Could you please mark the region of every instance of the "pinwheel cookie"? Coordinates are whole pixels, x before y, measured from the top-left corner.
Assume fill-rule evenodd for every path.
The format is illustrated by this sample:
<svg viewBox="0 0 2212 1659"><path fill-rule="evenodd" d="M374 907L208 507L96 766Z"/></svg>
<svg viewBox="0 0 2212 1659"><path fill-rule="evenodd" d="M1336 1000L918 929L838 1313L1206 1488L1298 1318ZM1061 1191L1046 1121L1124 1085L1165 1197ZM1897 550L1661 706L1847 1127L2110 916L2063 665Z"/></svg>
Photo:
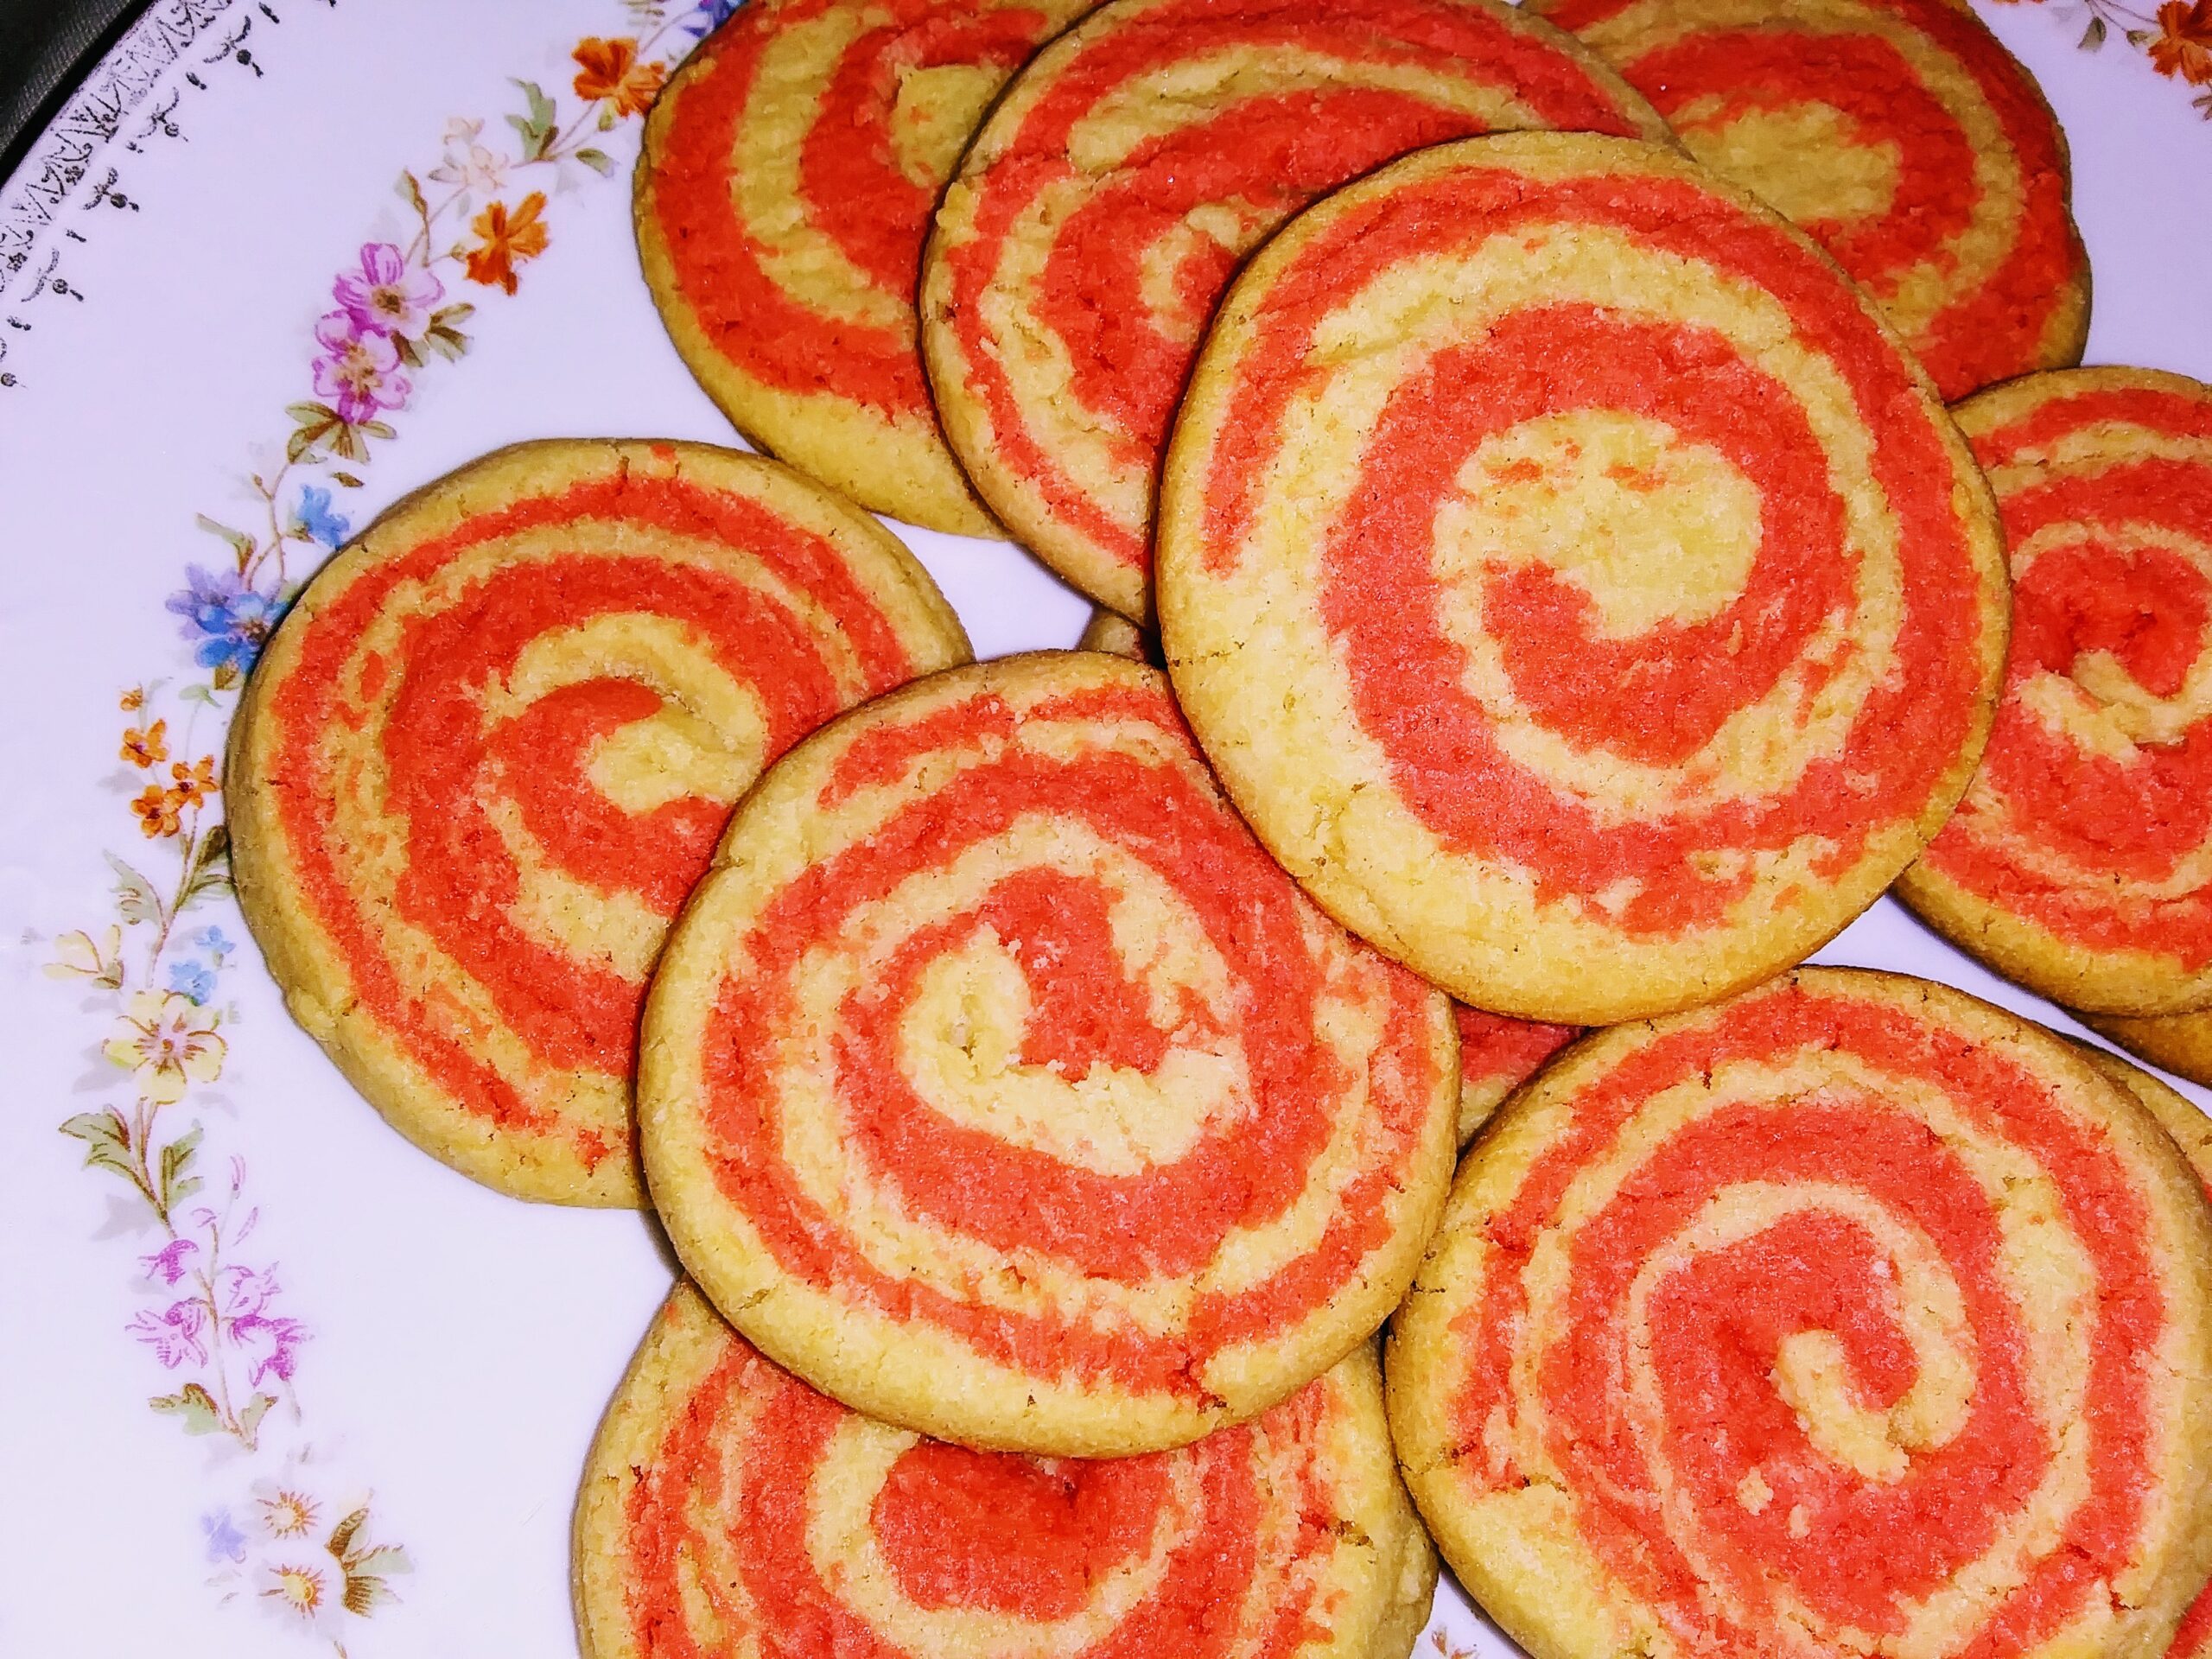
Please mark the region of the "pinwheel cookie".
<svg viewBox="0 0 2212 1659"><path fill-rule="evenodd" d="M645 277L679 354L731 421L751 440L875 510L931 528L973 535L998 534L943 446L918 358L913 300L929 216L970 131L1006 77L1043 41L1085 9L1083 0L752 0L689 57L650 114L634 190L635 224Z"/></svg>
<svg viewBox="0 0 2212 1659"><path fill-rule="evenodd" d="M1255 257L1210 333L1169 453L1159 534L1163 645L1183 709L1237 805L1300 883L1348 927L1473 1006L1536 1020L1598 1025L1709 1001L1800 960L1871 903L1936 832L1966 787L1986 738L2005 659L2006 597L1999 537L1986 488L1931 388L1868 304L1801 231L1669 149L1590 135L1522 132L1440 147L1388 168L1312 208Z"/></svg>
<svg viewBox="0 0 2212 1659"><path fill-rule="evenodd" d="M1461 1006L1454 1007L1459 1041L1461 1089L1458 1134L1462 1143L1471 1140L1503 1101L1580 1033L1577 1027L1519 1020Z"/></svg>
<svg viewBox="0 0 2212 1659"><path fill-rule="evenodd" d="M631 1075L644 986L670 920L708 864L730 806L768 761L845 707L968 657L960 626L920 566L870 518L771 461L697 445L584 441L524 444L480 461L398 504L314 579L262 658L233 732L227 779L234 863L243 909L295 1015L395 1128L463 1173L517 1196L578 1204L635 1204L641 1197L630 1128Z"/></svg>
<svg viewBox="0 0 2212 1659"><path fill-rule="evenodd" d="M1815 969L1707 1010L1593 1035L1512 1100L1467 1160L1385 1361L1392 1429L1414 1495L1448 1563L1506 1630L1541 1659L1618 1656L2113 1656L2158 1652L2212 1569L2212 1216L2198 1179L2145 1108L2056 1036L1948 988L1893 976Z"/></svg>
<svg viewBox="0 0 2212 1659"><path fill-rule="evenodd" d="M1967 401L1955 413L1994 489L2008 539L2015 619L2005 693L1986 758L1958 813L1898 885L1899 895L1950 939L2027 987L2071 1007L2133 1017L2184 1014L2212 1006L2212 388L2168 373L2094 368L2030 377Z"/></svg>
<svg viewBox="0 0 2212 1659"><path fill-rule="evenodd" d="M1810 232L1876 300L1949 401L2009 378L2080 361L2088 322L2090 278L2086 251L2070 216L2069 154L2056 121L2026 70L1959 0L1531 0L1533 7L1597 49L1658 106L1694 157L1753 192Z"/></svg>
<svg viewBox="0 0 2212 1659"><path fill-rule="evenodd" d="M574 1580L584 1659L975 1659L977 1655L1052 1655L1071 1659L1406 1659L1427 1616L1437 1565L1393 1465L1371 1345L1256 1420L1180 1451L1104 1462L1035 1459L934 1442L853 1414L776 1368L721 1321L696 1292L680 1285L658 1317L609 1409L586 1471L576 1513Z"/></svg>
<svg viewBox="0 0 2212 1659"><path fill-rule="evenodd" d="M986 500L1023 543L1088 594L1135 619L1149 618L1150 520L1160 453L1201 333L1235 266L1250 247L1311 199L1411 149L1487 131L1541 126L1665 137L1664 123L1604 64L1559 31L1492 0L1115 0L1055 41L1022 71L978 133L938 214L923 276L924 351L948 437Z"/></svg>
<svg viewBox="0 0 2212 1659"><path fill-rule="evenodd" d="M2212 1086L2212 1013L2143 1018L2135 1018L2083 1012L2076 1015L2091 1028L2127 1051L2171 1072L2202 1084Z"/></svg>
<svg viewBox="0 0 2212 1659"><path fill-rule="evenodd" d="M1371 1335L1402 1296L1450 1179L1457 1095L1456 1040L1446 1000L1340 931L1306 901L1219 797L1156 671L1103 654L1058 652L939 675L858 711L788 755L748 798L665 954L648 1004L639 1109L652 1193L684 1266L748 1339L820 1389L875 1417L968 1445L1050 1454L1115 1455L1177 1446L1275 1404Z"/></svg>

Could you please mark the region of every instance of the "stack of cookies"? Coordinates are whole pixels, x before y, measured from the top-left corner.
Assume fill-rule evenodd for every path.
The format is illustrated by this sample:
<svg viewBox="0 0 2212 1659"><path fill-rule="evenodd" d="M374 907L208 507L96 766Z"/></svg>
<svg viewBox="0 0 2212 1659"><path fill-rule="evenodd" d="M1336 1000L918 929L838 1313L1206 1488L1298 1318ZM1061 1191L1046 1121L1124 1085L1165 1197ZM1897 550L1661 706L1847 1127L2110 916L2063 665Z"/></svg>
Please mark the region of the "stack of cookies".
<svg viewBox="0 0 2212 1659"><path fill-rule="evenodd" d="M2144 1071L1935 982L1802 963L1890 887L1961 948L2159 1063L2212 1083L2212 388L2147 370L2080 369L2089 289L2058 127L2024 70L1953 0L752 0L672 79L649 121L635 203L645 276L681 356L760 456L671 442L554 441L501 451L402 501L317 576L261 660L232 738L228 785L241 901L294 1014L393 1125L441 1160L518 1198L654 1208L684 1268L600 1429L576 1508L574 1585L588 1657L1405 1659L1445 1561L1503 1629L1541 1657L2155 1656L2211 1634L2212 1318L2212 1120ZM943 531L1016 538L1103 607L1079 648L981 663L922 565L863 508Z"/></svg>

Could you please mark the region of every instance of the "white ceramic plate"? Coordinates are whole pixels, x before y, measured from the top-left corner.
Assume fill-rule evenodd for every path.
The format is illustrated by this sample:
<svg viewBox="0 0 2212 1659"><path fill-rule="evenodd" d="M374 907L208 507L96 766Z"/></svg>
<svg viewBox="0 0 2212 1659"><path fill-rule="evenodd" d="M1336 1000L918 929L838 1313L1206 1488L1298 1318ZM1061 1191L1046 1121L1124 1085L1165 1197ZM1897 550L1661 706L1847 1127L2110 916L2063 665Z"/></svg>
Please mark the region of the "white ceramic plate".
<svg viewBox="0 0 2212 1659"><path fill-rule="evenodd" d="M639 277L626 215L638 123L620 92L621 40L649 63L681 55L709 15L678 0L563 0L460 7L435 0L161 0L92 75L0 194L0 647L21 698L0 734L0 916L9 1075L0 1125L0 1654L545 1656L571 1651L567 1526L590 1433L672 1269L643 1218L512 1204L449 1173L391 1134L285 1016L212 859L219 798L168 814L178 766L215 755L276 563L296 578L397 494L498 444L545 435L730 435L671 350ZM2212 372L2212 110L2150 59L2160 22L2107 0L1991 6L1988 19L2039 77L2069 131L2098 292L2088 360ZM457 354L394 368L364 454L288 460L288 440L316 424L317 323L368 245L481 247L491 202L506 208L516 291L437 266ZM910 531L985 656L1074 639L1087 607L1019 551ZM1935 941L1886 899L1823 956L1936 976L2072 1027ZM1507 1650L1447 1584L1421 1659ZM331 1572L339 1523L353 1595L303 1619L281 1593L288 1566ZM149 1166L108 1127L110 1115L157 1148ZM164 1079L145 1053L165 1032L181 1058ZM125 750L159 722L161 760Z"/></svg>

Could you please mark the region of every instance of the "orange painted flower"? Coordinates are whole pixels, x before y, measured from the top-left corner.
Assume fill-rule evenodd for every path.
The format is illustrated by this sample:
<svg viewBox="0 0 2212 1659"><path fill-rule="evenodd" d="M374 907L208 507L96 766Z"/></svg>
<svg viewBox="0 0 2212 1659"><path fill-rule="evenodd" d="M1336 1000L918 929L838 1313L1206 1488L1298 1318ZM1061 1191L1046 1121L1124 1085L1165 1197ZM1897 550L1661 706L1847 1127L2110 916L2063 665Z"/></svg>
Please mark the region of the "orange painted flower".
<svg viewBox="0 0 2212 1659"><path fill-rule="evenodd" d="M196 808L204 804L209 797L219 791L219 786L213 770L213 756L203 756L188 769L182 762L172 763L171 772L176 785L170 792L177 797L181 805Z"/></svg>
<svg viewBox="0 0 2212 1659"><path fill-rule="evenodd" d="M2161 33L2148 44L2149 55L2160 73L2179 77L2192 85L2212 85L2212 0L2165 0L2157 13Z"/></svg>
<svg viewBox="0 0 2212 1659"><path fill-rule="evenodd" d="M575 48L572 56L582 70L572 83L576 95L588 102L608 99L616 116L640 115L650 106L661 86L664 72L661 64L638 62L638 42L632 37L605 39L588 36Z"/></svg>
<svg viewBox="0 0 2212 1659"><path fill-rule="evenodd" d="M518 289L515 264L544 252L549 236L539 217L547 201L542 192L531 192L511 213L505 203L494 201L476 215L471 224L482 245L464 254L467 278L486 286L498 286L512 296Z"/></svg>
<svg viewBox="0 0 2212 1659"><path fill-rule="evenodd" d="M177 791L154 784L132 800L132 809L140 819L143 833L149 839L177 835L181 827L180 813L184 801Z"/></svg>
<svg viewBox="0 0 2212 1659"><path fill-rule="evenodd" d="M120 750L121 758L141 769L149 769L168 758L165 737L166 721L158 718L145 728L130 728L124 732Z"/></svg>
<svg viewBox="0 0 2212 1659"><path fill-rule="evenodd" d="M145 692L143 687L135 687L122 694L119 702L119 708L125 712L134 712L143 708L145 701Z"/></svg>

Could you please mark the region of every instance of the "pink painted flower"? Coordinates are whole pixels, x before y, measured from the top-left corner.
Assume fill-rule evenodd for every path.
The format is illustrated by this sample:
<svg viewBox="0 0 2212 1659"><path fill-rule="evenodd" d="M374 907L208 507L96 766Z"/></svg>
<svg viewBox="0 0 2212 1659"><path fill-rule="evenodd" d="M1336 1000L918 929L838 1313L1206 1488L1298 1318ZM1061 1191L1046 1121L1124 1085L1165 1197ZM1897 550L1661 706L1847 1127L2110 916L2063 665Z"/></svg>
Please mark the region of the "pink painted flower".
<svg viewBox="0 0 2212 1659"><path fill-rule="evenodd" d="M296 1348L308 1338L308 1332L300 1321L289 1318L267 1318L257 1313L239 1319L231 1327L232 1338L248 1359L248 1385L257 1387L270 1374L287 1382L292 1379L296 1362Z"/></svg>
<svg viewBox="0 0 2212 1659"><path fill-rule="evenodd" d="M349 311L339 310L325 315L316 325L315 337L329 353L315 359L314 385L316 393L332 401L340 420L357 425L374 418L379 410L402 408L412 389L408 378L398 371L397 350L390 336L381 331L359 328Z"/></svg>
<svg viewBox="0 0 2212 1659"><path fill-rule="evenodd" d="M216 1275L213 1295L220 1317L226 1321L238 1321L258 1315L279 1288L273 1268L258 1272L241 1266L226 1267Z"/></svg>
<svg viewBox="0 0 2212 1659"><path fill-rule="evenodd" d="M198 1246L189 1238L177 1238L160 1250L141 1258L148 1278L159 1278L165 1285L175 1287L186 1273L185 1258L197 1253Z"/></svg>
<svg viewBox="0 0 2212 1659"><path fill-rule="evenodd" d="M159 1314L145 1310L136 1315L127 1328L130 1333L154 1348L163 1368L174 1370L188 1360L195 1364L205 1364L208 1354L201 1334L206 1325L206 1308L196 1300L181 1300Z"/></svg>
<svg viewBox="0 0 2212 1659"><path fill-rule="evenodd" d="M410 269L399 248L389 243L372 243L361 246L359 271L340 275L334 283L334 296L359 330L412 338L420 335L428 324L430 310L443 296L442 283L426 269Z"/></svg>

